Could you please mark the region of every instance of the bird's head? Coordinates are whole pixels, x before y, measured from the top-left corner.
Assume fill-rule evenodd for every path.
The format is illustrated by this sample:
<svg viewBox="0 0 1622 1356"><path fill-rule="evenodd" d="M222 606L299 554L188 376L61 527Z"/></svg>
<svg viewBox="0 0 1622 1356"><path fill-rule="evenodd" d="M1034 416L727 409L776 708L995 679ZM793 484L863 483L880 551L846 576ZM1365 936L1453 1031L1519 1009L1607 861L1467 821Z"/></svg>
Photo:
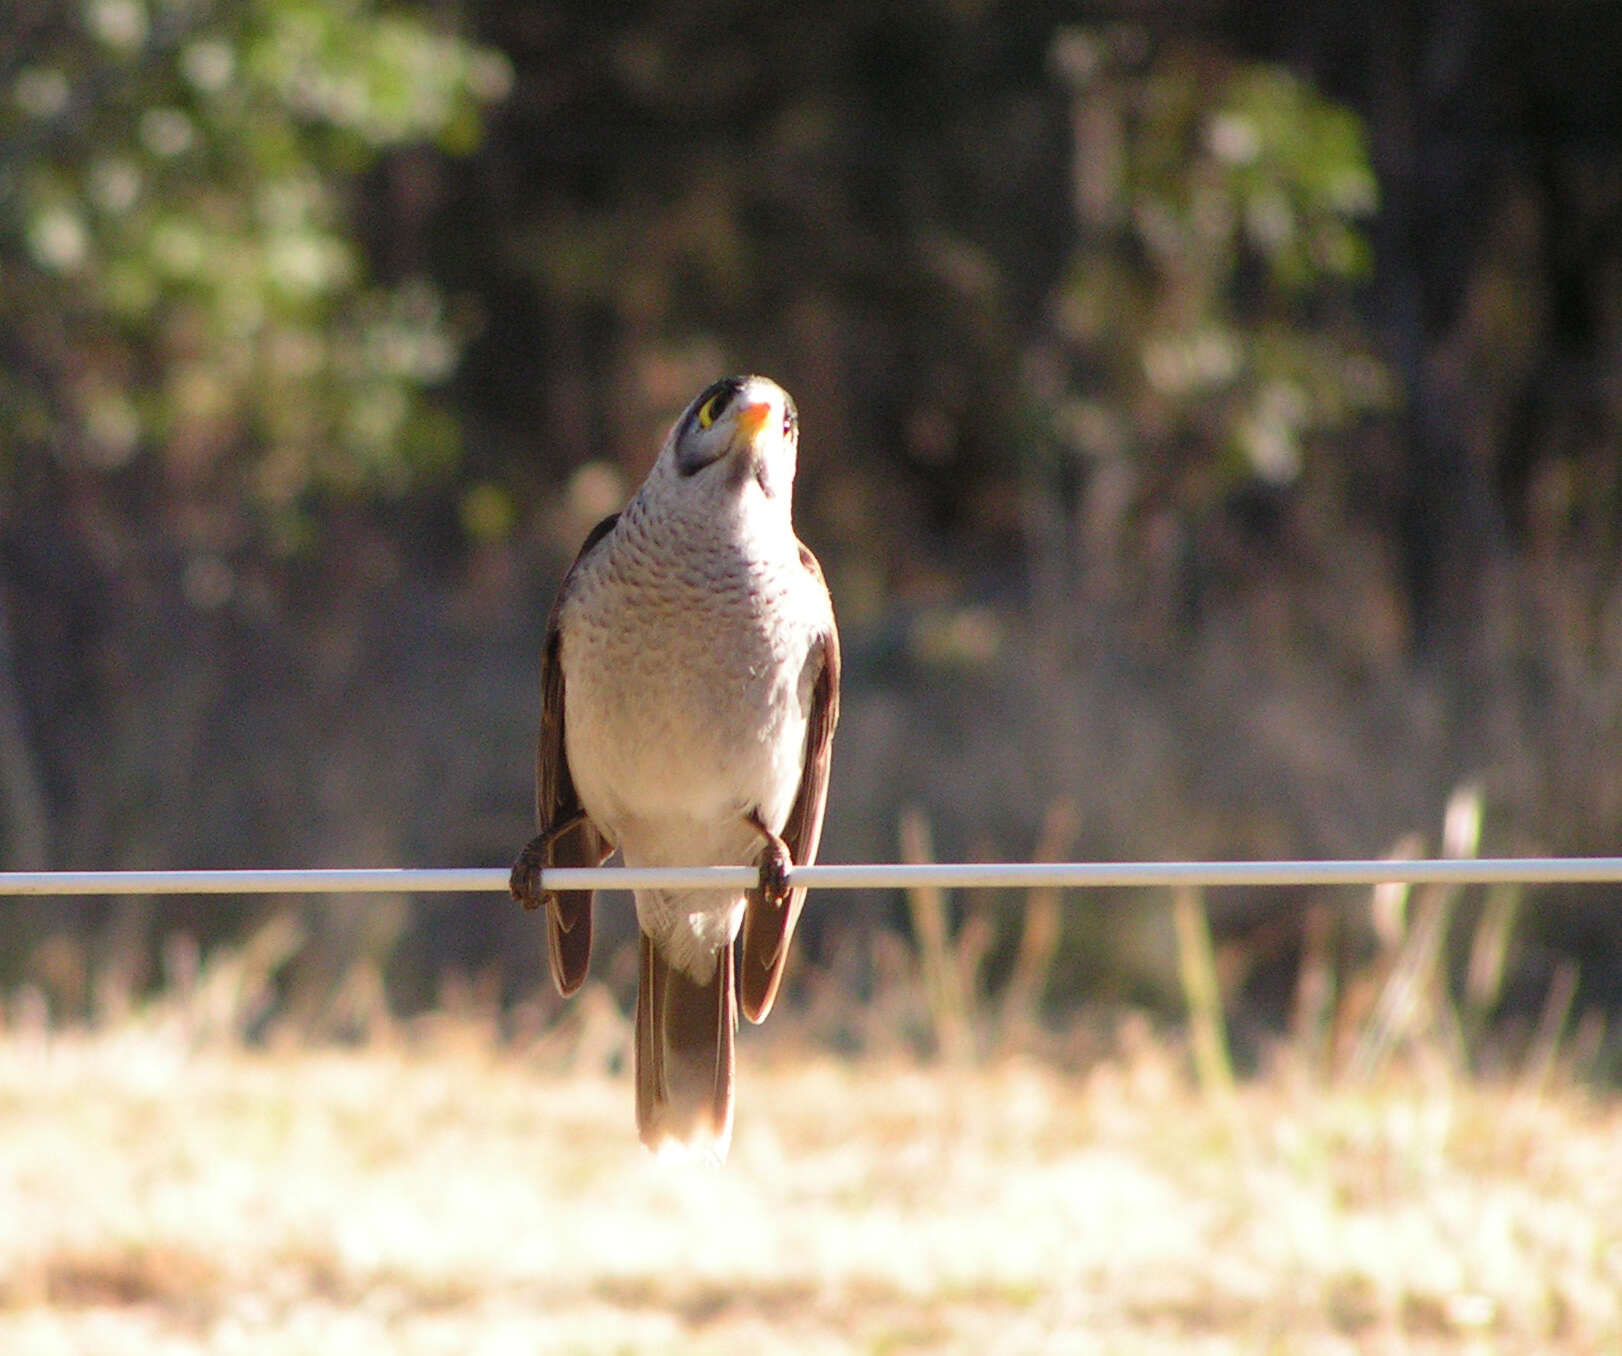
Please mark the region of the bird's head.
<svg viewBox="0 0 1622 1356"><path fill-rule="evenodd" d="M683 481L718 478L733 489L741 489L751 478L768 498L789 496L795 473L798 437L798 415L792 397L771 379L757 375L725 377L711 384L695 398L675 423L665 449L671 471Z"/></svg>

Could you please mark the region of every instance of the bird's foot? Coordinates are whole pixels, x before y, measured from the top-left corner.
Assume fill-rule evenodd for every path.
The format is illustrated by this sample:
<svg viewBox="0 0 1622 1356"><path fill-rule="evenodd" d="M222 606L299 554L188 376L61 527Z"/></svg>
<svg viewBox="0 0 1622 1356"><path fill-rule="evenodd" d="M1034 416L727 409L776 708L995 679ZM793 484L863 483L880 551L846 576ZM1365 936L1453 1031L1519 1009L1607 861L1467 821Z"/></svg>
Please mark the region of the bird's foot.
<svg viewBox="0 0 1622 1356"><path fill-rule="evenodd" d="M760 826L757 819L756 825L765 837L765 843L759 863L759 889L764 899L774 907L781 907L790 894L789 876L793 863L788 848L781 838Z"/></svg>
<svg viewBox="0 0 1622 1356"><path fill-rule="evenodd" d="M782 908L788 897L788 875L795 865L795 861L788 851L788 844L766 827L766 823L757 809L753 809L745 816L750 827L766 841L766 846L761 851L761 883L757 888L773 908Z"/></svg>
<svg viewBox="0 0 1622 1356"><path fill-rule="evenodd" d="M542 868L552 840L551 835L543 834L531 840L517 857L510 873L509 890L513 898L528 910L538 909L544 901L542 886Z"/></svg>
<svg viewBox="0 0 1622 1356"><path fill-rule="evenodd" d="M556 864L552 860L552 849L559 839L585 821L586 817L583 811L576 811L555 823L531 840L520 853L513 866L509 880L509 890L513 898L529 910L537 909L544 901L546 892L543 888L543 868Z"/></svg>

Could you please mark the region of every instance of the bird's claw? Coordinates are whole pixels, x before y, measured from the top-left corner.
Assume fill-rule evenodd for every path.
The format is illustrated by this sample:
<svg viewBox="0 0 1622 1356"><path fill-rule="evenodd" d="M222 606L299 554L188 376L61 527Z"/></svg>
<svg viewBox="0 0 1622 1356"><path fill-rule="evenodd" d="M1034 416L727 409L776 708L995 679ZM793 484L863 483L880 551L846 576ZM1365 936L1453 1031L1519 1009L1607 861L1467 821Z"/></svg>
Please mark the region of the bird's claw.
<svg viewBox="0 0 1622 1356"><path fill-rule="evenodd" d="M549 840L545 834L534 839L521 851L512 868L509 880L509 890L514 900L520 903L527 910L534 910L540 907L544 900L544 894L541 887L543 858Z"/></svg>
<svg viewBox="0 0 1622 1356"><path fill-rule="evenodd" d="M785 844L775 836L768 840L760 860L759 889L763 897L775 907L781 907L790 893L789 874L793 864Z"/></svg>

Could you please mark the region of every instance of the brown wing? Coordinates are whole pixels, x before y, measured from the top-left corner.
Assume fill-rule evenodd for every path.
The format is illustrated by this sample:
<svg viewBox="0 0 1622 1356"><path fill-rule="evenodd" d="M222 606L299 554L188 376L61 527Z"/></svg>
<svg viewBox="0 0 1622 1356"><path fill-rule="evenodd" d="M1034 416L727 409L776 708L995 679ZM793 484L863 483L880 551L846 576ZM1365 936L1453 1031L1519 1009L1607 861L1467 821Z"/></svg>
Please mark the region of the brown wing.
<svg viewBox="0 0 1622 1356"><path fill-rule="evenodd" d="M838 719L841 659L837 629L831 618L820 641L820 667L814 681L804 763L799 788L781 835L794 865L807 865L815 861L821 835L830 773L832 736ZM775 905L758 890L750 890L744 919L740 995L743 1012L752 1022L761 1022L772 1008L783 974L792 935L804 902L805 887L790 890L786 899ZM803 565L824 588L822 572L813 554L801 544L800 552Z"/></svg>
<svg viewBox="0 0 1622 1356"><path fill-rule="evenodd" d="M599 866L612 853L613 845L583 812L568 766L565 742L565 689L560 650L559 616L576 567L613 527L617 514L600 522L588 536L562 584L548 620L542 656L542 705L536 767L536 799L538 835L521 853L512 875L512 893L528 907L547 905L549 958L554 981L561 995L568 996L578 989L587 974L591 944L593 891L538 891L546 867Z"/></svg>

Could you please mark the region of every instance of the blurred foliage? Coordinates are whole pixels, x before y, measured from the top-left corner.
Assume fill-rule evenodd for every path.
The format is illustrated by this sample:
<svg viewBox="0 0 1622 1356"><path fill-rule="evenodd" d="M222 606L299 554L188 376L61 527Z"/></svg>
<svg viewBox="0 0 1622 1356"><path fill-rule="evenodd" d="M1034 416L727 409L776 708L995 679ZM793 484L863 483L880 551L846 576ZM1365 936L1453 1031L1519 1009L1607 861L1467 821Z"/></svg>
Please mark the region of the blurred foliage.
<svg viewBox="0 0 1622 1356"><path fill-rule="evenodd" d="M1049 456L1047 474L1105 513L1092 530L1129 554L1138 550L1126 519L1168 511L1188 519L1212 513L1248 484L1285 488L1299 478L1313 438L1392 403L1392 384L1350 308L1373 263L1364 225L1377 208L1377 188L1360 119L1281 67L1237 62L1217 49L1186 41L1157 45L1135 27L1063 30L1053 44L1051 64L1069 99L1073 148L1071 186L1079 236L1051 300L1045 335L1025 358L1028 399ZM1093 559L1105 571L1120 561Z"/></svg>
<svg viewBox="0 0 1622 1356"><path fill-rule="evenodd" d="M379 284L355 236L356 194L366 172L391 149L423 143L459 155L478 144L480 106L504 95L511 79L506 59L399 9L365 0L82 0L17 0L0 41L0 468L46 449L72 470L115 471L146 455L174 494L207 488L289 527L301 498L314 488L394 490L454 456L458 435L450 415L421 399L455 365L461 338L438 287L426 276Z"/></svg>

